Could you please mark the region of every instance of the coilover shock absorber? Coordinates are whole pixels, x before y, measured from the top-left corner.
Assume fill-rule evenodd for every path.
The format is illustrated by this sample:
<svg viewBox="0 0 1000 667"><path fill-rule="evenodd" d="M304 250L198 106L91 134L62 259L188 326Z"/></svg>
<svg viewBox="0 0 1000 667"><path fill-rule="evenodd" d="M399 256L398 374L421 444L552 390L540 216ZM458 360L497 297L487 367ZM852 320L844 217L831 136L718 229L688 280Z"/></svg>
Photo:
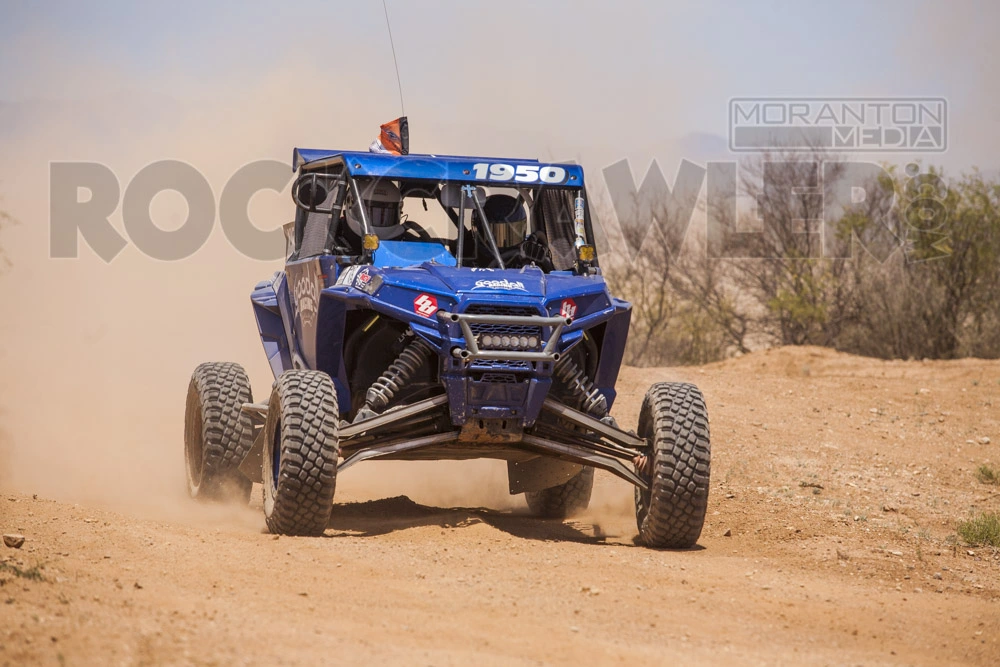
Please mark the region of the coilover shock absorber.
<svg viewBox="0 0 1000 667"><path fill-rule="evenodd" d="M606 397L598 390L587 376L576 364L569 355L564 355L556 363L553 372L557 379L564 383L576 399L580 401L582 410L599 419L606 417L608 413L608 407Z"/></svg>
<svg viewBox="0 0 1000 667"><path fill-rule="evenodd" d="M420 338L415 336L399 356L373 384L367 391L366 396L365 410L369 413L377 413L384 409L391 401L399 390L410 380L433 350L429 343Z"/></svg>

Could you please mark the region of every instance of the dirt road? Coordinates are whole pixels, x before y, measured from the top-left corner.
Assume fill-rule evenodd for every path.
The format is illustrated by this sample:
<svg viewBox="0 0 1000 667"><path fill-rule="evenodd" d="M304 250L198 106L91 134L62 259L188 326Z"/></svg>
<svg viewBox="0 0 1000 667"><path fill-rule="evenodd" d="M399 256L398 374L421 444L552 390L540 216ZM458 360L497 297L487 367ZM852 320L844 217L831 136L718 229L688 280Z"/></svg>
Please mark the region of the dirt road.
<svg viewBox="0 0 1000 667"><path fill-rule="evenodd" d="M0 530L26 535L22 549L0 548L0 664L317 664L326 663L487 664L705 663L774 664L997 664L1000 654L1000 558L994 551L967 547L954 538L955 524L973 511L1000 510L1000 487L979 484L973 475L978 464L1000 461L1000 363L969 360L950 362L878 362L811 348L774 350L699 368L624 370L615 414L621 424L634 424L644 390L654 380L692 380L704 388L711 416L713 463L709 516L698 549L682 552L653 551L636 545L631 489L601 472L590 512L569 522L543 521L525 516L522 499L505 497L503 467L487 462L448 464L373 463L350 470L340 479L334 519L323 538L279 538L263 533L258 499L249 510L198 506L179 496L166 506L94 506L32 497L30 488L4 489L0 497ZM181 465L180 423L174 445Z"/></svg>

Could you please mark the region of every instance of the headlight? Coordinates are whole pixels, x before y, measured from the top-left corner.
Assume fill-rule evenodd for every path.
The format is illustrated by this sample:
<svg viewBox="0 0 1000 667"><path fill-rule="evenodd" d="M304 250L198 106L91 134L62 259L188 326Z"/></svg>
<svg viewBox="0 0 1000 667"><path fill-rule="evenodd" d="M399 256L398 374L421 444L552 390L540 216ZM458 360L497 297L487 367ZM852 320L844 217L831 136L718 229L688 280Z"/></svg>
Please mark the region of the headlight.
<svg viewBox="0 0 1000 667"><path fill-rule="evenodd" d="M484 349L503 350L519 351L524 350L537 349L541 343L539 335L520 335L480 334L477 339L480 347Z"/></svg>

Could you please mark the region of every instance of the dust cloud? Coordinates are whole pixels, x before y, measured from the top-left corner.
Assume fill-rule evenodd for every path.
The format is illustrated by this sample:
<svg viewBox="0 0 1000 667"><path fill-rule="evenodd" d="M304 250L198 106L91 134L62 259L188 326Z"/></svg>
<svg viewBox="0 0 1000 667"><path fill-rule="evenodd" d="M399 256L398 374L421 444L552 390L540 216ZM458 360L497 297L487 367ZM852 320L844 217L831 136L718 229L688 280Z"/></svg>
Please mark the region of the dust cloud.
<svg viewBox="0 0 1000 667"><path fill-rule="evenodd" d="M210 181L217 199L227 179L242 165L261 158L289 161L292 146L365 147L380 123L397 112L363 81L350 83L352 98L372 103L336 104L343 91L311 85L324 74L299 64L273 68L256 79L209 91L179 85L168 98L137 92L125 73L100 69L83 91L66 70L52 67L53 87L63 84L84 103L45 102L16 116L18 133L5 137L0 174L1 205L20 222L3 230L0 239L14 265L0 276L0 372L5 380L0 387L0 489L167 518L190 516L215 519L220 515L187 500L183 468L183 411L188 379L196 364L210 360L241 362L248 370L257 399L265 398L272 380L261 346L248 297L254 284L280 268L281 262L246 259L230 245L217 225L207 244L192 257L175 263L152 260L131 244L107 264L81 240L78 259L51 259L48 255L48 172L50 160L98 161L110 167L124 187L140 168L159 159L179 159L194 165ZM359 500L404 493L425 504L510 506L502 462L452 464L372 464L344 472L338 498ZM250 203L250 217L261 230L276 229L292 217L288 187L283 193L261 192ZM164 229L178 228L188 215L184 200L174 193L162 193L152 201L153 220ZM289 89L313 89L311 105L287 104ZM109 221L124 236L120 207ZM433 137L422 135L418 144L433 145ZM0 115L20 112L0 106Z"/></svg>
<svg viewBox="0 0 1000 667"><path fill-rule="evenodd" d="M506 462L491 460L470 460L466 461L395 461L373 462L353 467L338 477L336 501L354 502L403 495L420 504L435 507L483 507L506 510L526 507L522 496L510 496L507 489Z"/></svg>

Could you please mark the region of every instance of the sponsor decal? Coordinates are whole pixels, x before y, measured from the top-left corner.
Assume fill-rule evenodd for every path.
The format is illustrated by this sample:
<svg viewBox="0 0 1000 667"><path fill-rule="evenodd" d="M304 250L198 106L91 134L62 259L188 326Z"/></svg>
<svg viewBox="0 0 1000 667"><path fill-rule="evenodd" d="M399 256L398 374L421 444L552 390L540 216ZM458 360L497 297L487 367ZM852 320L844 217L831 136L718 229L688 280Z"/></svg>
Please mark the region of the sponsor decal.
<svg viewBox="0 0 1000 667"><path fill-rule="evenodd" d="M353 284L354 288L364 292L370 295L375 293L381 287L383 280L381 275L372 272L370 268L366 267L357 273Z"/></svg>
<svg viewBox="0 0 1000 667"><path fill-rule="evenodd" d="M318 309L319 295L319 282L315 277L306 273L301 273L292 279L292 292L302 327L311 327L315 322Z"/></svg>
<svg viewBox="0 0 1000 667"><path fill-rule="evenodd" d="M339 273L336 283L338 285L351 285L353 284L358 273L363 267L356 265L347 267Z"/></svg>
<svg viewBox="0 0 1000 667"><path fill-rule="evenodd" d="M560 316L566 318L574 318L577 311L577 305L573 299L566 299L562 301L560 312Z"/></svg>
<svg viewBox="0 0 1000 667"><path fill-rule="evenodd" d="M421 294L413 300L413 304L414 312L426 318L431 317L439 309L437 300L434 296L426 294Z"/></svg>
<svg viewBox="0 0 1000 667"><path fill-rule="evenodd" d="M477 280L473 289L513 290L525 291L525 287L523 283L519 281L510 281L506 279L500 280Z"/></svg>

